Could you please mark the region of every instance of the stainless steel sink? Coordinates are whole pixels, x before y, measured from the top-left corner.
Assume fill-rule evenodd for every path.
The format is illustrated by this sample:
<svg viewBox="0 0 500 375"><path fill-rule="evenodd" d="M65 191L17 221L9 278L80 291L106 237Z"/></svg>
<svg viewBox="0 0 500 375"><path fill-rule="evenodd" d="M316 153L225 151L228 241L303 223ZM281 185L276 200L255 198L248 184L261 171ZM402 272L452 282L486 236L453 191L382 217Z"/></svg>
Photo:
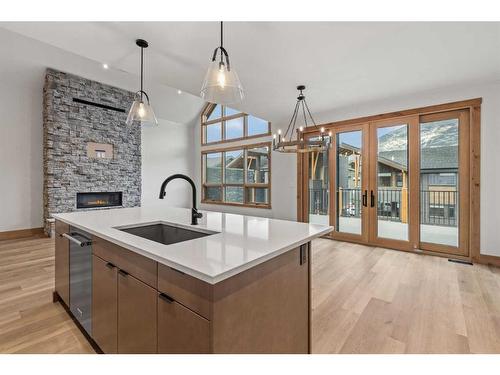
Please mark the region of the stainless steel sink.
<svg viewBox="0 0 500 375"><path fill-rule="evenodd" d="M167 245L191 240L215 234L215 232L204 232L191 230L171 225L159 223L160 224L154 224L142 226L115 228L122 231L144 238Z"/></svg>

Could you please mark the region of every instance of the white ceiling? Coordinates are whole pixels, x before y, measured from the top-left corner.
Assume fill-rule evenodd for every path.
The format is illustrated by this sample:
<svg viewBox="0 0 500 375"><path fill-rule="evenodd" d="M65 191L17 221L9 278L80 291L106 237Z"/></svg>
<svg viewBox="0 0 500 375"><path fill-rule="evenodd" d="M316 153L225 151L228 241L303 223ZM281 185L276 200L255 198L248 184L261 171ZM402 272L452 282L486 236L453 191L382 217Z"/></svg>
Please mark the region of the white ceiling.
<svg viewBox="0 0 500 375"><path fill-rule="evenodd" d="M225 26L225 46L246 90L246 98L237 108L271 120L283 119L291 114L296 96L295 87L298 83L307 85L308 102L313 112L321 112L365 102L472 82L481 82L500 79L500 23L406 23L272 22L227 22ZM134 42L138 37L148 40L150 45L146 55L146 80L162 83L197 95L212 53L219 40L219 25L214 22L170 22L40 23L27 22L23 23L1 23L5 28L99 62L107 62L111 68L139 74L139 51Z"/></svg>

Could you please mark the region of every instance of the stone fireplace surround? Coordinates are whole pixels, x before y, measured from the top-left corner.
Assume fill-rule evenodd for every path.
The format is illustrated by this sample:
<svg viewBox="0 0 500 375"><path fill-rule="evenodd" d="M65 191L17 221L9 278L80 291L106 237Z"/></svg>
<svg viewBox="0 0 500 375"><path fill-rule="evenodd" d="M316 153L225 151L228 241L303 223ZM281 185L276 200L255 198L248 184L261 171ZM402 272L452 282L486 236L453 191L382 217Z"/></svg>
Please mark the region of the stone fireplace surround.
<svg viewBox="0 0 500 375"><path fill-rule="evenodd" d="M140 206L141 197L141 128L136 125L127 126L125 123L128 109L133 101L134 93L53 69L47 69L43 93L43 139L44 177L43 197L44 201L44 220L46 231L50 232L47 220L55 213L76 211L76 193L87 192L122 192L122 207ZM104 158L89 157L87 147L89 143L107 144L112 145L113 153L112 157Z"/></svg>

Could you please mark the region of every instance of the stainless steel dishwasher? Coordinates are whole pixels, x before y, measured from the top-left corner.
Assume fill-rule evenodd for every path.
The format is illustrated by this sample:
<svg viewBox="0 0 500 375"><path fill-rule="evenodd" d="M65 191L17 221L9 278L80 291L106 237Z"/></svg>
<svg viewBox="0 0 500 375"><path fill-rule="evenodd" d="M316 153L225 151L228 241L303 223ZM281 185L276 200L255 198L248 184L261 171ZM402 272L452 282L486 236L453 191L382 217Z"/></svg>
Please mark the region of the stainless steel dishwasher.
<svg viewBox="0 0 500 375"><path fill-rule="evenodd" d="M70 310L74 316L88 333L91 334L92 322L92 244L91 235L74 227L70 227L70 232L62 235L69 240L70 248L69 259L70 267Z"/></svg>

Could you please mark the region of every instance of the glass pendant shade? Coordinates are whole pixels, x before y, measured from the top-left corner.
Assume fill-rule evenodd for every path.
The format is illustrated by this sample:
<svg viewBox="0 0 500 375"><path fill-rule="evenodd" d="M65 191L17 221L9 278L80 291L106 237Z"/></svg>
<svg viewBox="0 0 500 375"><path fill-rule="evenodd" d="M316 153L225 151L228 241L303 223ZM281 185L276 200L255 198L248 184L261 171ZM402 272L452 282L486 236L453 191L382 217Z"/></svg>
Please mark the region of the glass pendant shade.
<svg viewBox="0 0 500 375"><path fill-rule="evenodd" d="M136 45L141 48L140 61L140 90L135 93L134 100L130 108L126 121L126 125L131 125L135 121L139 122L143 126L150 127L157 126L158 122L152 107L150 103L148 94L144 90L144 49L149 47L148 42L142 39L136 39Z"/></svg>
<svg viewBox="0 0 500 375"><path fill-rule="evenodd" d="M212 61L207 71L201 90L201 97L208 102L220 104L230 104L240 102L244 97L244 89L234 68L228 70L225 64L219 61Z"/></svg>
<svg viewBox="0 0 500 375"><path fill-rule="evenodd" d="M129 111L126 122L127 125L131 125L135 121L140 122L142 126L147 126L152 127L158 125L158 122L153 110L153 109L149 103L149 99L145 101L138 95L133 102Z"/></svg>
<svg viewBox="0 0 500 375"><path fill-rule="evenodd" d="M201 97L207 102L226 105L240 102L244 97L244 89L235 70L231 66L227 50L223 46L223 22L220 22L220 46L215 49L200 92Z"/></svg>

